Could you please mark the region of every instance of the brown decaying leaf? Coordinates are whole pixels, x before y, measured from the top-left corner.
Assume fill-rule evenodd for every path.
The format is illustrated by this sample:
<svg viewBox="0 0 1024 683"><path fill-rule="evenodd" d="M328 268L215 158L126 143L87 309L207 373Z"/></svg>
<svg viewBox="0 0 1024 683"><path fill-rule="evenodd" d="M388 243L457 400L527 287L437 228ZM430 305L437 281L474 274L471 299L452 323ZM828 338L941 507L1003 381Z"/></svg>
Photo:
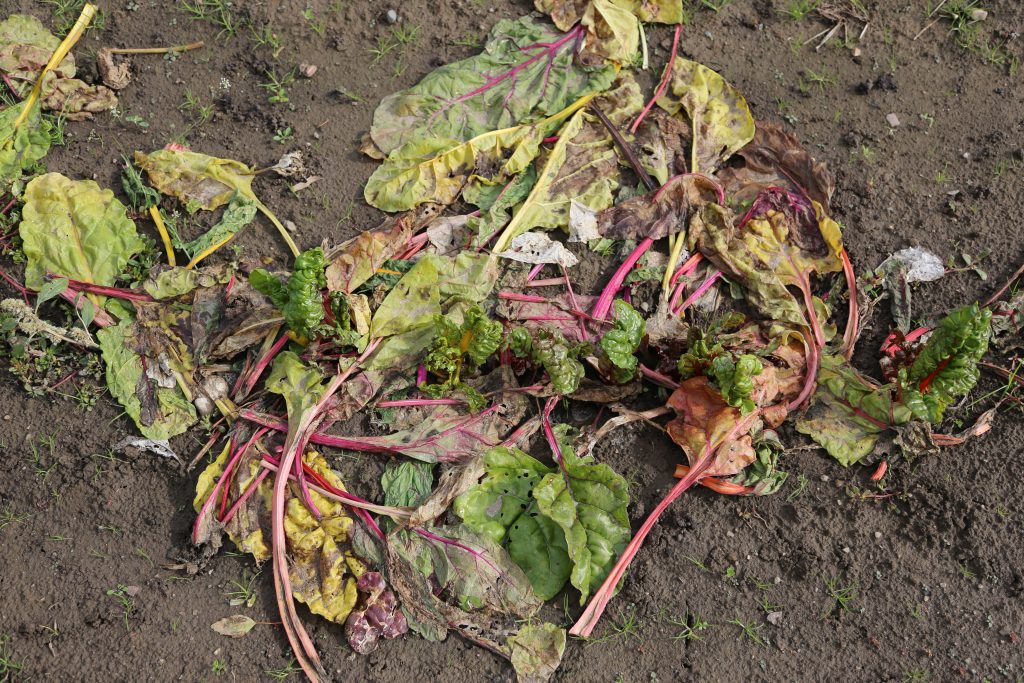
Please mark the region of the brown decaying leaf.
<svg viewBox="0 0 1024 683"><path fill-rule="evenodd" d="M616 240L628 239L637 241L648 237L657 240L685 229L692 213L708 202L718 201L718 190L716 184L708 178L698 175L681 175L673 178L654 193L631 198L601 212L598 216L598 229L603 237Z"/></svg>
<svg viewBox="0 0 1024 683"><path fill-rule="evenodd" d="M211 629L222 635L234 638L239 638L244 636L258 623L246 615L237 614L219 620L211 625Z"/></svg>
<svg viewBox="0 0 1024 683"><path fill-rule="evenodd" d="M114 90L120 90L128 86L131 80L131 66L128 60L117 62L114 57L114 53L111 48L106 47L98 50L96 54L97 69L104 84Z"/></svg>

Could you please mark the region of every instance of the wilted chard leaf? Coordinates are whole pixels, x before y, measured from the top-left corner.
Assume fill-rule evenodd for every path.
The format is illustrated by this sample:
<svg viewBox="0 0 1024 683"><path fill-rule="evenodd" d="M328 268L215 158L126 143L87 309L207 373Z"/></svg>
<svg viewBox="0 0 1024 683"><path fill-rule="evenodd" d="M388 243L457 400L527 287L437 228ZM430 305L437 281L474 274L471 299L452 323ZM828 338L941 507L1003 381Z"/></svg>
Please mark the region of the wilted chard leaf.
<svg viewBox="0 0 1024 683"><path fill-rule="evenodd" d="M82 120L90 117L92 113L109 110L117 105L117 99L113 92L104 86L90 86L83 81L75 78L76 70L75 57L69 53L42 76L42 71L62 42L51 34L35 16L15 14L0 23L0 71L8 75L8 82L21 98L27 96L34 81L41 80L42 84L39 95L41 108L59 113L68 120Z"/></svg>
<svg viewBox="0 0 1024 683"><path fill-rule="evenodd" d="M345 623L358 598L357 580L367 568L350 550L350 532L353 522L342 504L313 490L309 493L321 516L318 521L290 488L285 505L285 531L290 560L289 573L295 598L307 604L311 612L339 624ZM257 562L264 562L271 557L270 505L273 483L272 477L265 477L223 528L237 548L252 555ZM237 462L230 476L228 500L237 500L265 469L260 464L264 453L261 442L256 442ZM195 511L200 512L213 490L214 482L222 475L230 454L226 448L221 456L200 475L194 502ZM303 463L332 487L345 490L343 482L319 453L310 450L302 455ZM216 514L211 508L206 514Z"/></svg>
<svg viewBox="0 0 1024 683"><path fill-rule="evenodd" d="M50 146L50 138L41 115L41 95L48 74L64 62L73 46L80 38L97 11L96 5L86 3L83 7L77 22L43 67L29 95L19 103L0 110L0 184L7 186L18 180L24 170L45 156ZM18 40L33 36L40 41L39 30L16 19L14 25L6 24L5 31L9 40Z"/></svg>
<svg viewBox="0 0 1024 683"><path fill-rule="evenodd" d="M703 65L677 56L672 66L672 76L670 84L672 96L666 95L658 99L658 105L674 117L684 111L690 123L692 134L692 148L689 172L711 173L717 168L720 163L748 143L754 137L755 129L754 121L743 95L715 72Z"/></svg>
<svg viewBox="0 0 1024 683"><path fill-rule="evenodd" d="M515 237L533 228L558 228L567 226L572 199L581 202L596 211L610 207L614 200L612 192L620 185L619 155L612 136L596 116L584 109L573 115L559 131L559 139L543 161L536 184L494 245L494 252L505 252ZM643 105L639 86L628 72L621 72L614 90L604 93L593 100L593 106L599 107L614 125L620 126L637 114Z"/></svg>
<svg viewBox="0 0 1024 683"><path fill-rule="evenodd" d="M255 176L254 170L242 163L234 160L216 158L175 146L168 147L148 154L136 151L134 157L135 163L146 172L151 183L163 193L177 198L191 210L197 209L213 210L228 203L237 193L251 201L275 226L293 254L298 257L299 251L287 230L270 210L258 198L252 190L252 183Z"/></svg>
<svg viewBox="0 0 1024 683"><path fill-rule="evenodd" d="M386 156L412 140L448 140L460 143L490 132L535 122L558 113L582 96L606 89L615 76L612 66L588 71L575 63L575 49L581 31L575 30L563 35L553 34L547 26L532 17L523 17L515 21L503 20L496 24L482 54L444 66L429 74L414 87L386 97L375 111L370 134L375 144Z"/></svg>
<svg viewBox="0 0 1024 683"><path fill-rule="evenodd" d="M579 22L587 32L584 58L586 62L598 64L604 59L619 63L625 63L631 60L638 51L640 22L649 22L675 24L683 22L682 0L535 0L536 9L550 15L556 26L566 32Z"/></svg>
<svg viewBox="0 0 1024 683"><path fill-rule="evenodd" d="M129 219L125 208L108 189L102 189L92 180L73 181L58 173L49 173L32 180L26 188L22 222L19 229L27 259L25 280L28 287L38 290L46 280L47 274L51 273L94 284L112 286L132 257L144 248L144 242L137 234L135 224Z"/></svg>

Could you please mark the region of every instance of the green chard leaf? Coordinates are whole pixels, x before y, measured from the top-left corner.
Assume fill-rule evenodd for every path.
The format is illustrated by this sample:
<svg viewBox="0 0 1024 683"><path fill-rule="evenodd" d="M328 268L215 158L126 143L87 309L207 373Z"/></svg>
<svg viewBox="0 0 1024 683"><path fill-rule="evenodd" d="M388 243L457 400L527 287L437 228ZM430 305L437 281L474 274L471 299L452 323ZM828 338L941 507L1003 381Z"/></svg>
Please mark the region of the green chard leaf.
<svg viewBox="0 0 1024 683"><path fill-rule="evenodd" d="M51 138L45 126L38 101L34 104L25 101L0 110L0 187L7 187L19 180L23 172L45 157L50 148ZM14 125L26 108L30 109L22 124Z"/></svg>
<svg viewBox="0 0 1024 683"><path fill-rule="evenodd" d="M253 221L258 210L257 204L250 198L236 192L231 198L218 223L194 240L186 243L175 244L175 246L192 258L198 255L233 236Z"/></svg>
<svg viewBox="0 0 1024 683"><path fill-rule="evenodd" d="M642 316L629 304L622 300L614 300L615 318L614 326L600 339L600 345L606 357L615 369L614 376L619 383L626 383L635 376L638 365L638 361L634 354L639 347L645 334L645 322Z"/></svg>
<svg viewBox="0 0 1024 683"><path fill-rule="evenodd" d="M935 424L941 422L945 408L955 400L969 392L977 382L979 375L978 362L989 348L991 311L973 304L957 309L940 321L911 366L900 371L899 382L902 388L903 402L917 418Z"/></svg>
<svg viewBox="0 0 1024 683"><path fill-rule="evenodd" d="M135 224L129 219L125 208L108 189L102 189L92 180L73 181L58 173L49 173L32 180L26 188L22 222L19 229L27 259L25 281L29 288L36 290L43 286L48 272L99 285L113 286L131 258L142 250L145 244L137 234Z"/></svg>
<svg viewBox="0 0 1024 683"><path fill-rule="evenodd" d="M563 588L569 577L571 565L563 531L553 520L539 513L537 502L530 494L544 476L555 471L516 448L494 447L483 454L486 474L479 484L457 498L452 509L464 522L467 527L506 547L512 560L526 573L536 595L543 600L551 599Z"/></svg>
<svg viewBox="0 0 1024 683"><path fill-rule="evenodd" d="M433 488L433 476L434 464L426 462L401 461L389 464L381 478L381 486L384 492L384 504L389 506L410 507L415 507L421 504L430 494Z"/></svg>
<svg viewBox="0 0 1024 683"><path fill-rule="evenodd" d="M755 405L751 396L754 390L753 377L759 375L763 370L763 365L758 357L750 354L742 354L734 360L731 354L724 353L714 358L708 370L708 377L712 379L721 391L723 397L729 405L740 408L742 414L747 414L754 410Z"/></svg>
<svg viewBox="0 0 1024 683"><path fill-rule="evenodd" d="M429 74L413 87L386 97L375 110L370 136L377 148L387 156L410 141L432 140L462 143L485 134L535 122L557 114L581 97L605 90L615 77L612 66L590 70L577 65L574 49L580 36L575 30L564 35L553 34L547 24L527 15L517 20L502 20L496 24L481 54L442 67Z"/></svg>
<svg viewBox="0 0 1024 683"><path fill-rule="evenodd" d="M585 373L584 367L577 357L582 349L569 343L559 332L540 328L532 335L526 327L516 327L509 331L509 348L516 356L530 360L535 364L542 366L547 373L553 389L559 394L567 395L576 391Z"/></svg>
<svg viewBox="0 0 1024 683"><path fill-rule="evenodd" d="M308 339L315 339L324 333L323 321L325 316L325 309L321 290L326 287L326 278L324 273L327 263L322 247L318 247L302 253L296 258L293 271L285 284L263 269L256 269L250 275L250 282L255 289L270 298L273 303L282 313L290 329L297 334Z"/></svg>
<svg viewBox="0 0 1024 683"><path fill-rule="evenodd" d="M299 356L291 351L283 351L275 357L271 371L266 381L267 391L283 396L287 407L289 431L294 433L306 414L313 409L324 393L323 376L318 369L305 365Z"/></svg>
<svg viewBox="0 0 1024 683"><path fill-rule="evenodd" d="M627 481L605 464L595 464L592 457L581 458L576 455L562 426L558 425L556 429L562 457L561 470L544 476L533 492L541 513L559 525L565 533L569 557L572 561L571 582L581 593L581 604L585 604L589 595L600 586L630 538L631 529L627 511L629 500Z"/></svg>

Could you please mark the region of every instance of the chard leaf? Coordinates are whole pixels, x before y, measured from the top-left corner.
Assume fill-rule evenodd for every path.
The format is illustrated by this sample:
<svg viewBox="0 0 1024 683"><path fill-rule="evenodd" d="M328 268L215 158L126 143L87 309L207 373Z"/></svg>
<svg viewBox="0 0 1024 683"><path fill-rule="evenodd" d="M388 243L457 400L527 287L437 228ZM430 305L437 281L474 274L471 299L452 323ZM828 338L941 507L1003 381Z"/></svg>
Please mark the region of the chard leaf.
<svg viewBox="0 0 1024 683"><path fill-rule="evenodd" d="M531 336L531 331L524 327L518 327L511 330L509 336L509 347L516 356L529 359L534 363L542 366L547 373L552 387L557 394L566 395L576 391L585 373L585 369L577 357L581 349L568 343L561 333L542 328L538 329Z"/></svg>
<svg viewBox="0 0 1024 683"><path fill-rule="evenodd" d="M610 3L634 15L642 22L674 24L683 22L684 17L682 0L610 0ZM583 20L594 4L593 0L535 0L535 6L538 11L549 14L554 24L561 30L566 31Z"/></svg>
<svg viewBox="0 0 1024 683"><path fill-rule="evenodd" d="M759 357L749 354L742 354L734 360L731 354L723 353L713 359L707 371L709 376L719 388L727 403L731 406L740 408L742 414L747 414L754 410L755 406L752 396L754 389L753 378L762 373L763 367Z"/></svg>
<svg viewBox="0 0 1024 683"><path fill-rule="evenodd" d="M615 325L600 339L600 345L607 358L616 369L615 378L621 385L635 377L638 361L634 354L639 347L645 334L645 320L629 303L617 298L614 302L615 314Z"/></svg>
<svg viewBox="0 0 1024 683"><path fill-rule="evenodd" d="M600 586L629 539L631 531L627 510L629 499L627 481L605 464L594 464L592 457L581 458L576 455L563 431L558 437L562 458L561 471L546 474L532 492L541 513L559 525L565 533L568 554L573 564L570 581L581 593L581 604L585 604L588 596Z"/></svg>
<svg viewBox="0 0 1024 683"><path fill-rule="evenodd" d="M267 391L283 396L286 404L290 432L294 434L306 413L313 409L322 396L325 389L323 382L324 378L318 369L305 365L297 354L291 351L283 351L275 357L271 372L266 381Z"/></svg>
<svg viewBox="0 0 1024 683"><path fill-rule="evenodd" d="M712 173L726 159L753 139L755 132L755 124L744 97L718 74L701 64L678 56L673 65L670 85L671 95L663 95L657 102L659 106L673 116L685 111L692 130L691 172Z"/></svg>
<svg viewBox="0 0 1024 683"><path fill-rule="evenodd" d="M46 156L52 141L43 121L38 102L34 104L25 101L0 110L0 187L9 186L19 179L24 171ZM21 125L16 126L15 122L20 118L27 107L29 112Z"/></svg>
<svg viewBox="0 0 1024 683"><path fill-rule="evenodd" d="M284 525L288 555L289 576L294 597L307 605L311 612L336 624L344 624L358 600L357 579L368 569L351 550L352 519L342 504L311 489L309 494L321 515L318 520L296 495L293 486L286 489ZM266 477L246 500L224 529L239 550L252 554L257 563L271 558L271 523L270 502L272 498L273 477ZM261 472L262 449L252 447L239 459L229 484L230 500L238 500ZM303 463L334 487L345 491L344 481L329 467L325 457L307 448L301 455ZM220 475L226 462L227 449L224 456L209 466L199 479L194 507L201 512L215 477ZM204 511L212 516L214 505Z"/></svg>
<svg viewBox="0 0 1024 683"><path fill-rule="evenodd" d="M507 642L511 650L510 660L516 673L518 683L546 683L558 668L566 646L566 631L552 623L528 624L521 627L515 635L509 637Z"/></svg>
<svg viewBox="0 0 1024 683"><path fill-rule="evenodd" d="M429 254L420 259L399 281L376 310L371 323L371 336L375 338L396 335L432 325L435 317L458 302L471 304L483 300L493 287L496 280L496 266L485 254L461 253L454 258Z"/></svg>
<svg viewBox="0 0 1024 683"><path fill-rule="evenodd" d="M364 190L364 197L368 203L384 211L404 211L426 202L448 205L454 202L467 185L491 185L522 173L539 154L541 141L565 119L583 106L587 100L581 98L561 111L538 122L483 133L464 142L434 138L413 139L392 152L370 177Z"/></svg>
<svg viewBox="0 0 1024 683"><path fill-rule="evenodd" d="M482 54L441 67L429 74L414 87L386 97L375 110L370 137L383 154L389 154L412 140L444 140L462 143L489 132L535 122L563 110L580 97L605 90L615 77L612 66L588 71L575 63L575 50L580 34L576 30L560 36L552 33L546 24L528 16L515 20L503 20L496 23Z"/></svg>
<svg viewBox="0 0 1024 683"><path fill-rule="evenodd" d="M977 364L989 347L991 311L973 304L957 309L941 320L911 366L900 371L899 376L904 402L916 418L936 424L941 421L945 408L955 400L969 392L977 382L980 373Z"/></svg>
<svg viewBox="0 0 1024 683"><path fill-rule="evenodd" d="M362 285L374 278L378 270L383 267L401 251L407 247L407 241L416 230L416 217L411 213L394 218L387 230L366 231L336 248L332 249L328 255L329 264L326 271L327 286L332 292L339 291L351 294Z"/></svg>
<svg viewBox="0 0 1024 683"><path fill-rule="evenodd" d="M879 435L887 426L905 424L914 418L907 406L895 400L896 388L892 385L878 385L861 375L841 357L824 355L818 375L818 385L811 407L797 419L795 426L798 431L809 436L845 467L861 460L873 451Z"/></svg>
<svg viewBox="0 0 1024 683"><path fill-rule="evenodd" d="M308 339L314 339L324 334L323 323L325 312L323 297L320 290L327 286L324 272L327 262L322 248L318 247L304 252L295 259L294 268L286 283L282 283L274 276L262 269L256 269L250 275L250 282L255 289L269 297L275 306L281 311L289 328L297 334Z"/></svg>
<svg viewBox="0 0 1024 683"><path fill-rule="evenodd" d="M169 149L165 148L148 154L136 151L134 157L136 165L147 173L150 183L164 194L175 197L188 207L206 210L213 210L228 203L236 192L252 200L256 199L252 189L254 170L242 163L229 159L221 159L183 149Z"/></svg>
<svg viewBox="0 0 1024 683"><path fill-rule="evenodd" d="M463 315L463 320L460 324L445 316L435 316L434 323L436 335L425 360L426 369L442 380L441 384L421 385L421 389L436 398L446 395L453 389L458 389L469 399L471 410L476 411L486 405L486 399L474 389L461 382L464 358L468 358L471 373L486 362L498 349L502 343L503 329L501 322L489 320L479 305L472 305Z"/></svg>
<svg viewBox="0 0 1024 683"><path fill-rule="evenodd" d="M299 252L287 230L270 210L255 195L252 185L255 174L254 170L239 161L214 157L177 147L160 149L150 154L136 151L134 157L136 165L147 173L150 183L164 194L176 197L191 211L198 209L213 210L228 203L237 194L251 201L274 225L294 255L298 256Z"/></svg>
<svg viewBox="0 0 1024 683"><path fill-rule="evenodd" d="M240 614L236 614L231 616L221 619L211 625L211 629L222 635L233 638L243 637L258 623L250 617Z"/></svg>
<svg viewBox="0 0 1024 683"><path fill-rule="evenodd" d="M667 405L677 413L677 417L667 425L667 431L671 439L683 448L691 467L698 463L709 453L714 453L714 460L706 472L708 476L727 477L737 474L754 461L756 457L752 444L750 429L755 423L757 412L744 417L739 410L729 405L719 390L715 388L706 376L695 376L682 382L669 398Z"/></svg>
<svg viewBox="0 0 1024 683"><path fill-rule="evenodd" d="M20 99L28 96L34 82L41 81L39 99L42 109L59 112L68 120L81 120L89 117L91 113L109 110L117 104L117 98L111 90L103 86L93 86L74 78L76 71L75 57L69 52L43 76L42 72L62 42L50 33L36 17L20 14L12 14L0 24L0 71L7 75L7 81Z"/></svg>
<svg viewBox="0 0 1024 683"><path fill-rule="evenodd" d="M132 257L144 248L144 242L137 234L135 224L128 218L126 210L109 189L102 189L92 180L73 181L58 173L49 173L32 180L26 188L22 222L19 229L27 259L25 281L28 287L37 290L42 286L48 273L59 274L73 279L112 287Z"/></svg>
<svg viewBox="0 0 1024 683"><path fill-rule="evenodd" d="M771 431L772 441L762 441L755 446L756 458L752 464L732 478L731 483L753 488L752 495L770 495L781 489L788 477L788 473L778 470L778 459L783 449L775 434Z"/></svg>
<svg viewBox="0 0 1024 683"><path fill-rule="evenodd" d="M454 503L453 509L469 528L506 547L512 560L526 573L536 595L543 600L551 599L563 588L569 577L571 565L563 531L553 520L539 513L537 502L530 494L543 476L554 471L522 451L512 448L496 447L487 451L483 457L487 473L479 484L457 498Z"/></svg>
<svg viewBox="0 0 1024 683"><path fill-rule="evenodd" d="M434 467L433 463L403 461L390 464L385 470L381 478L381 486L384 492L384 504L389 506L408 507L417 507L431 494L433 483L433 471Z"/></svg>
<svg viewBox="0 0 1024 683"><path fill-rule="evenodd" d="M257 204L250 198L236 192L231 198L223 214L217 224L196 239L176 246L188 255L191 259L216 245L229 239L253 221L258 210Z"/></svg>
<svg viewBox="0 0 1024 683"><path fill-rule="evenodd" d="M146 438L156 440L165 440L185 432L197 419L194 407L173 381L161 383L145 374L141 357L132 349L135 343L132 338L133 325L126 320L117 325L99 330L97 334L106 370L107 387Z"/></svg>
<svg viewBox="0 0 1024 683"><path fill-rule="evenodd" d="M597 211L610 207L614 201L613 192L621 183L618 169L619 153L609 132L596 116L584 109L574 114L559 131L559 139L547 155L532 190L494 246L494 252L505 252L515 237L534 228L560 228L568 225L570 205L574 199ZM616 88L595 98L593 104L601 109L614 125L621 126L639 112L643 104L639 86L628 72L621 72L618 78Z"/></svg>
<svg viewBox="0 0 1024 683"><path fill-rule="evenodd" d="M745 298L767 318L800 327L812 327L815 320L810 275L840 272L842 268L841 254L843 247L839 226L822 212L820 205L811 204L797 196L769 189L765 191L751 209L752 218L737 227L729 210L715 204L707 204L691 219L689 240L692 249L698 249L728 277L743 287ZM795 287L803 293L803 300L798 302L788 287Z"/></svg>

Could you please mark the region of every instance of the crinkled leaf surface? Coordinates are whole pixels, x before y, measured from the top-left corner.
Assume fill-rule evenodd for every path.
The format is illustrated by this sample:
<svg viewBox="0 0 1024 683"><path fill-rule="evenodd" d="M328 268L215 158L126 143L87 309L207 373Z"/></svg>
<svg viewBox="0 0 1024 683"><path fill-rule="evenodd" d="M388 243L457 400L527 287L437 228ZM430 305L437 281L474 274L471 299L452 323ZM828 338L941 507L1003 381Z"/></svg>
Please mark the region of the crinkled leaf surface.
<svg viewBox="0 0 1024 683"><path fill-rule="evenodd" d="M629 198L599 213L597 217L597 228L601 237L617 240L630 240L639 241L648 237L656 240L685 230L691 216L705 204L718 200L713 184L706 176L680 175L667 180L657 192Z"/></svg>
<svg viewBox="0 0 1024 683"><path fill-rule="evenodd" d="M534 122L557 113L582 96L606 89L614 77L613 67L589 70L576 65L574 51L579 34L574 32L563 35L554 32L543 22L529 16L514 20L503 20L496 23L482 54L441 67L429 74L415 86L384 98L375 112L370 135L378 148L386 155L413 140L442 140L464 142L486 133Z"/></svg>
<svg viewBox="0 0 1024 683"><path fill-rule="evenodd" d="M22 173L34 163L44 158L49 150L51 139L45 128L38 103L33 104L22 102L0 110L0 186L6 187L20 178ZM15 123L27 105L32 108L23 123L15 128Z"/></svg>
<svg viewBox="0 0 1024 683"><path fill-rule="evenodd" d="M410 507L415 507L421 504L431 493L433 484L433 468L433 463L403 461L390 464L385 470L381 478L381 486L384 492L384 504L389 506Z"/></svg>
<svg viewBox="0 0 1024 683"><path fill-rule="evenodd" d="M627 510L629 501L628 486L624 478L616 473L607 464L595 464L591 456L581 458L577 456L567 439L559 438L562 460L560 470L544 476L533 492L541 513L559 525L564 532L569 555L573 564L570 576L571 583L581 592L581 605L602 583L631 536L631 531Z"/></svg>
<svg viewBox="0 0 1024 683"><path fill-rule="evenodd" d="M899 379L902 388L903 402L913 413L916 418L936 424L942 420L945 408L955 400L969 392L977 382L979 374L978 362L988 349L991 314L989 309L974 304L956 309L940 321L910 368L901 371Z"/></svg>
<svg viewBox="0 0 1024 683"><path fill-rule="evenodd" d="M543 600L551 599L563 588L570 575L571 563L568 554L564 532L554 521L540 513L538 506L531 493L544 476L554 471L516 448L494 447L483 455L486 473L480 483L455 500L453 509L469 528L506 547L512 560L525 571L537 596Z"/></svg>
<svg viewBox="0 0 1024 683"><path fill-rule="evenodd" d="M91 283L110 286L125 268L130 258L143 249L144 245L124 207L108 189L102 189L92 180L73 181L58 173L49 173L32 180L26 188L22 222L19 229L27 259L25 279L27 287L38 290L42 285L48 272Z"/></svg>
<svg viewBox="0 0 1024 683"><path fill-rule="evenodd" d="M756 459L749 430L756 417L755 412L744 418L740 410L729 405L719 390L714 387L705 376L696 376L682 382L669 398L667 405L679 415L665 427L669 435L684 451L691 467L698 463L709 451L714 453L714 461L706 471L707 476L731 476L738 473Z"/></svg>
<svg viewBox="0 0 1024 683"><path fill-rule="evenodd" d="M598 211L613 205L613 191L620 185L619 153L609 132L595 115L585 109L574 114L559 131L559 139L547 155L532 190L495 245L495 251L504 251L516 236L534 228L555 228L568 226L570 204L574 199ZM614 125L621 126L639 112L643 104L639 86L628 72L621 72L615 89L595 98L593 103L603 111Z"/></svg>
<svg viewBox="0 0 1024 683"><path fill-rule="evenodd" d="M658 105L674 116L684 111L691 125L693 143L690 172L712 173L722 162L753 139L755 132L755 125L744 96L717 73L703 65L678 56L673 65L670 86L671 95L665 95L658 99Z"/></svg>
<svg viewBox="0 0 1024 683"><path fill-rule="evenodd" d="M600 345L607 358L616 370L615 379L621 384L635 377L638 361L634 354L639 347L645 334L645 320L631 305L620 299L614 300L615 319L614 326L603 335L600 341Z"/></svg>
<svg viewBox="0 0 1024 683"><path fill-rule="evenodd" d="M236 234L254 220L258 207L252 199L240 193L236 192L231 198L223 214L217 224L194 240L176 246L186 253L191 258L222 242Z"/></svg>

